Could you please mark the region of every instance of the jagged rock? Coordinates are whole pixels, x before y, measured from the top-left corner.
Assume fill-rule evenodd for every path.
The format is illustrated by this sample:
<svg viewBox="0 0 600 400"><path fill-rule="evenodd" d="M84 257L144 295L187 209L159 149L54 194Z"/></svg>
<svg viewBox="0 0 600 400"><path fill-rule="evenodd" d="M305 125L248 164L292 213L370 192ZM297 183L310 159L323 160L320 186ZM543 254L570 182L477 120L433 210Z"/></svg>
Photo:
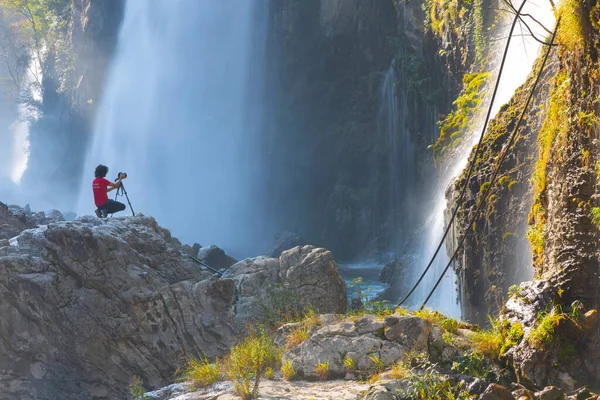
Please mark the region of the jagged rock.
<svg viewBox="0 0 600 400"><path fill-rule="evenodd" d="M563 390L556 387L551 386L545 388L541 391L535 393L536 399L543 400L562 400L566 399L566 395Z"/></svg>
<svg viewBox="0 0 600 400"><path fill-rule="evenodd" d="M386 321L385 337L391 341L396 341L413 350L418 351L426 349L431 328L431 324L427 321L412 315L405 315L403 316L399 316L395 319L389 318Z"/></svg>
<svg viewBox="0 0 600 400"><path fill-rule="evenodd" d="M283 287L290 297L296 292L298 305L303 308L312 307L320 313L333 313L344 314L347 308L346 289L345 284L338 271L338 267L329 251L311 246L304 246L288 250L282 253L279 259L260 257L241 261L229 268L222 278L236 279L241 297L236 305L239 316L246 315L249 321L261 312L261 304L264 308L264 296L269 287Z"/></svg>
<svg viewBox="0 0 600 400"><path fill-rule="evenodd" d="M8 398L64 399L96 398L101 399L124 398L133 375L141 376L146 387L159 387L168 383L181 363L183 354L212 357L223 355L245 331L245 322L260 320L259 311L246 307L257 294L247 290L251 287L259 292L271 282L278 282L298 292L305 302L310 303L313 295L319 304L345 305L345 291L337 289L342 282L330 253L324 250L312 248L289 253L282 263L276 259L249 260L234 272L221 279L200 268L183 253L180 245L151 218L139 216L102 220L85 216L71 222L60 222L24 231L6 246L0 248L0 341L0 385ZM335 312L344 312L345 308L337 307Z"/></svg>
<svg viewBox="0 0 600 400"><path fill-rule="evenodd" d="M388 389L382 386L378 386L374 387L365 395L364 400L394 400L397 398L393 394L388 391Z"/></svg>
<svg viewBox="0 0 600 400"><path fill-rule="evenodd" d="M226 269L234 265L237 261L228 255L224 252L225 251L214 245L205 247L199 248L197 253L197 258L198 258L210 266L218 270L221 269Z"/></svg>
<svg viewBox="0 0 600 400"><path fill-rule="evenodd" d="M16 236L24 230L33 227L27 220L18 216L14 214L8 206L0 202L0 239L9 239Z"/></svg>
<svg viewBox="0 0 600 400"><path fill-rule="evenodd" d="M469 394L474 395L478 395L482 393L486 390L487 383L483 379L477 378L475 380L468 385L467 390Z"/></svg>
<svg viewBox="0 0 600 400"><path fill-rule="evenodd" d="M488 386L479 399L482 400L514 400L512 395L510 391L506 388L500 385L492 383Z"/></svg>
<svg viewBox="0 0 600 400"><path fill-rule="evenodd" d="M186 253L191 255L194 257L198 258L198 254L200 249L201 249L201 245L197 243L195 243L191 246L187 245L183 245L182 248L182 250Z"/></svg>
<svg viewBox="0 0 600 400"><path fill-rule="evenodd" d="M518 289L517 294L511 296L507 302L502 314L504 319L505 318L512 322L520 322L525 330L527 331L534 326L537 318L540 313L547 311L547 307L558 297L557 289L549 282L545 281L529 281L521 284Z"/></svg>

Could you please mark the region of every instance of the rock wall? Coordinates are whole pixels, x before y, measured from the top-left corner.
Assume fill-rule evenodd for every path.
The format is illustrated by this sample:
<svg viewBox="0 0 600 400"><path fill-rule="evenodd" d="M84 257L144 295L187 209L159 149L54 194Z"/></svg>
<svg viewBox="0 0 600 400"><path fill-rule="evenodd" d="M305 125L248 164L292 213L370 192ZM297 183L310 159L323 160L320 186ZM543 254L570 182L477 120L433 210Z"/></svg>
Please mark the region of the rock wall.
<svg viewBox="0 0 600 400"><path fill-rule="evenodd" d="M496 315L503 303L510 286L529 279L533 276L530 245L527 238L528 218L532 203L533 189L531 182L539 149L537 137L546 116L552 79L558 69L556 53L549 61L532 102L529 106L526 118L518 132L512 150L501 167L498 177L482 213L476 217L474 228L467 232L467 227L474 216L479 201L495 170L498 156L511 135L533 85L540 63L538 62L526 83L517 90L509 103L502 107L490 125L482 143L474 174L467 184L467 191L453 230L455 241L466 234L465 242L458 256L459 293L465 319L486 325L488 315ZM450 191L449 207L453 207L466 178L466 169ZM469 163L475 154L471 153Z"/></svg>
<svg viewBox="0 0 600 400"><path fill-rule="evenodd" d="M398 231L397 214L406 213L398 204L390 204L389 186L394 177L390 164L402 160L392 159L388 139L378 132L378 111L385 73L396 58L395 76L402 129L415 145L414 168L419 171L412 179L417 182L431 171L425 148L437 138L436 116L448 108L457 84L442 69L436 43L423 27L425 16L420 4L409 2L353 0L349 1L329 0L282 1L272 0L271 5L270 53L273 59L269 82L274 120L267 140L271 153L272 188L277 192L272 210L281 222L280 229L295 232L309 241L326 245L340 258L349 259L393 249ZM415 195L407 192L408 186L398 188L404 198ZM427 97L437 89L441 95Z"/></svg>

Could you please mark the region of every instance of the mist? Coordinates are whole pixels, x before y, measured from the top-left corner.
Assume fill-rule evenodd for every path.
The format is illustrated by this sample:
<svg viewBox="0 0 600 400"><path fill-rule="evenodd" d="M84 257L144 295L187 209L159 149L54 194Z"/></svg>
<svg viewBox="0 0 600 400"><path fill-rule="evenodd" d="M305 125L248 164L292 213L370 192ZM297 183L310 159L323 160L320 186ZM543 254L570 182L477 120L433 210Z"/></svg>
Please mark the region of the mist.
<svg viewBox="0 0 600 400"><path fill-rule="evenodd" d="M154 217L185 243L217 244L235 257L256 255L266 248L273 234L269 227L265 199L269 194L262 178L261 130L264 115L263 78L268 6L267 2L224 0L213 2L155 2L144 0L131 0L127 2L117 50L97 117L92 144L86 159L77 209L79 215L92 214L94 209L91 186L95 167L102 163L109 167L108 179L113 180L121 170L130 176L124 183L135 212Z"/></svg>

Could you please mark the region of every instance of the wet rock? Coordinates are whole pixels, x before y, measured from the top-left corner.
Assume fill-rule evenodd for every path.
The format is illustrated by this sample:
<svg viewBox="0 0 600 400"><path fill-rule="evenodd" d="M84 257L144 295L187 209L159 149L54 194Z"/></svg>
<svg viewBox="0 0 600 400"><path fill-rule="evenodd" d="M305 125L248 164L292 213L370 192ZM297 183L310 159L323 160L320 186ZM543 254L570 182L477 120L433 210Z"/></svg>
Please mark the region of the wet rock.
<svg viewBox="0 0 600 400"><path fill-rule="evenodd" d="M182 249L185 253L189 254L194 257L198 258L198 254L200 249L201 249L201 245L197 243L195 243L191 246L187 245L183 245L182 248Z"/></svg>
<svg viewBox="0 0 600 400"><path fill-rule="evenodd" d="M586 330L590 331L596 328L598 324L598 315L597 310L590 310L584 314L584 321L583 325Z"/></svg>
<svg viewBox="0 0 600 400"><path fill-rule="evenodd" d="M283 252L298 246L303 246L310 245L310 243L296 234L288 231L282 231L284 232L279 232L275 235L274 242L270 250L267 251L267 256L276 258L280 257Z"/></svg>
<svg viewBox="0 0 600 400"><path fill-rule="evenodd" d="M565 400L566 396L565 392L561 389L553 386L550 386L545 388L541 391L535 393L536 399L543 400Z"/></svg>
<svg viewBox="0 0 600 400"><path fill-rule="evenodd" d="M12 212L10 207L0 202L0 239L8 239L12 238L16 236L24 230L34 227L34 225L27 221L25 214L21 215L16 215Z"/></svg>
<svg viewBox="0 0 600 400"><path fill-rule="evenodd" d="M236 260L229 256L221 249L214 245L200 248L199 247L196 257L213 268L217 269L217 270L229 268L237 262Z"/></svg>
<svg viewBox="0 0 600 400"><path fill-rule="evenodd" d="M512 395L510 391L506 388L500 385L492 383L486 389L481 395L479 399L482 400L514 400Z"/></svg>

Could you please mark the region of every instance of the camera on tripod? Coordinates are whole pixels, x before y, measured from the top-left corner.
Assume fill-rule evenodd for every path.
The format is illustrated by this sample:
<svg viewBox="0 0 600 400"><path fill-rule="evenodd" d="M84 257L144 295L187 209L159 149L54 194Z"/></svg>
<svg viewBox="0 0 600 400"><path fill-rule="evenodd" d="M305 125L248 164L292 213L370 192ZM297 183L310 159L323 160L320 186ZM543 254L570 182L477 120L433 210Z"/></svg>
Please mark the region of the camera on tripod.
<svg viewBox="0 0 600 400"><path fill-rule="evenodd" d="M118 175L118 177L114 180L116 181L121 178L125 179L126 177L127 179L127 173L123 172L119 172Z"/></svg>

